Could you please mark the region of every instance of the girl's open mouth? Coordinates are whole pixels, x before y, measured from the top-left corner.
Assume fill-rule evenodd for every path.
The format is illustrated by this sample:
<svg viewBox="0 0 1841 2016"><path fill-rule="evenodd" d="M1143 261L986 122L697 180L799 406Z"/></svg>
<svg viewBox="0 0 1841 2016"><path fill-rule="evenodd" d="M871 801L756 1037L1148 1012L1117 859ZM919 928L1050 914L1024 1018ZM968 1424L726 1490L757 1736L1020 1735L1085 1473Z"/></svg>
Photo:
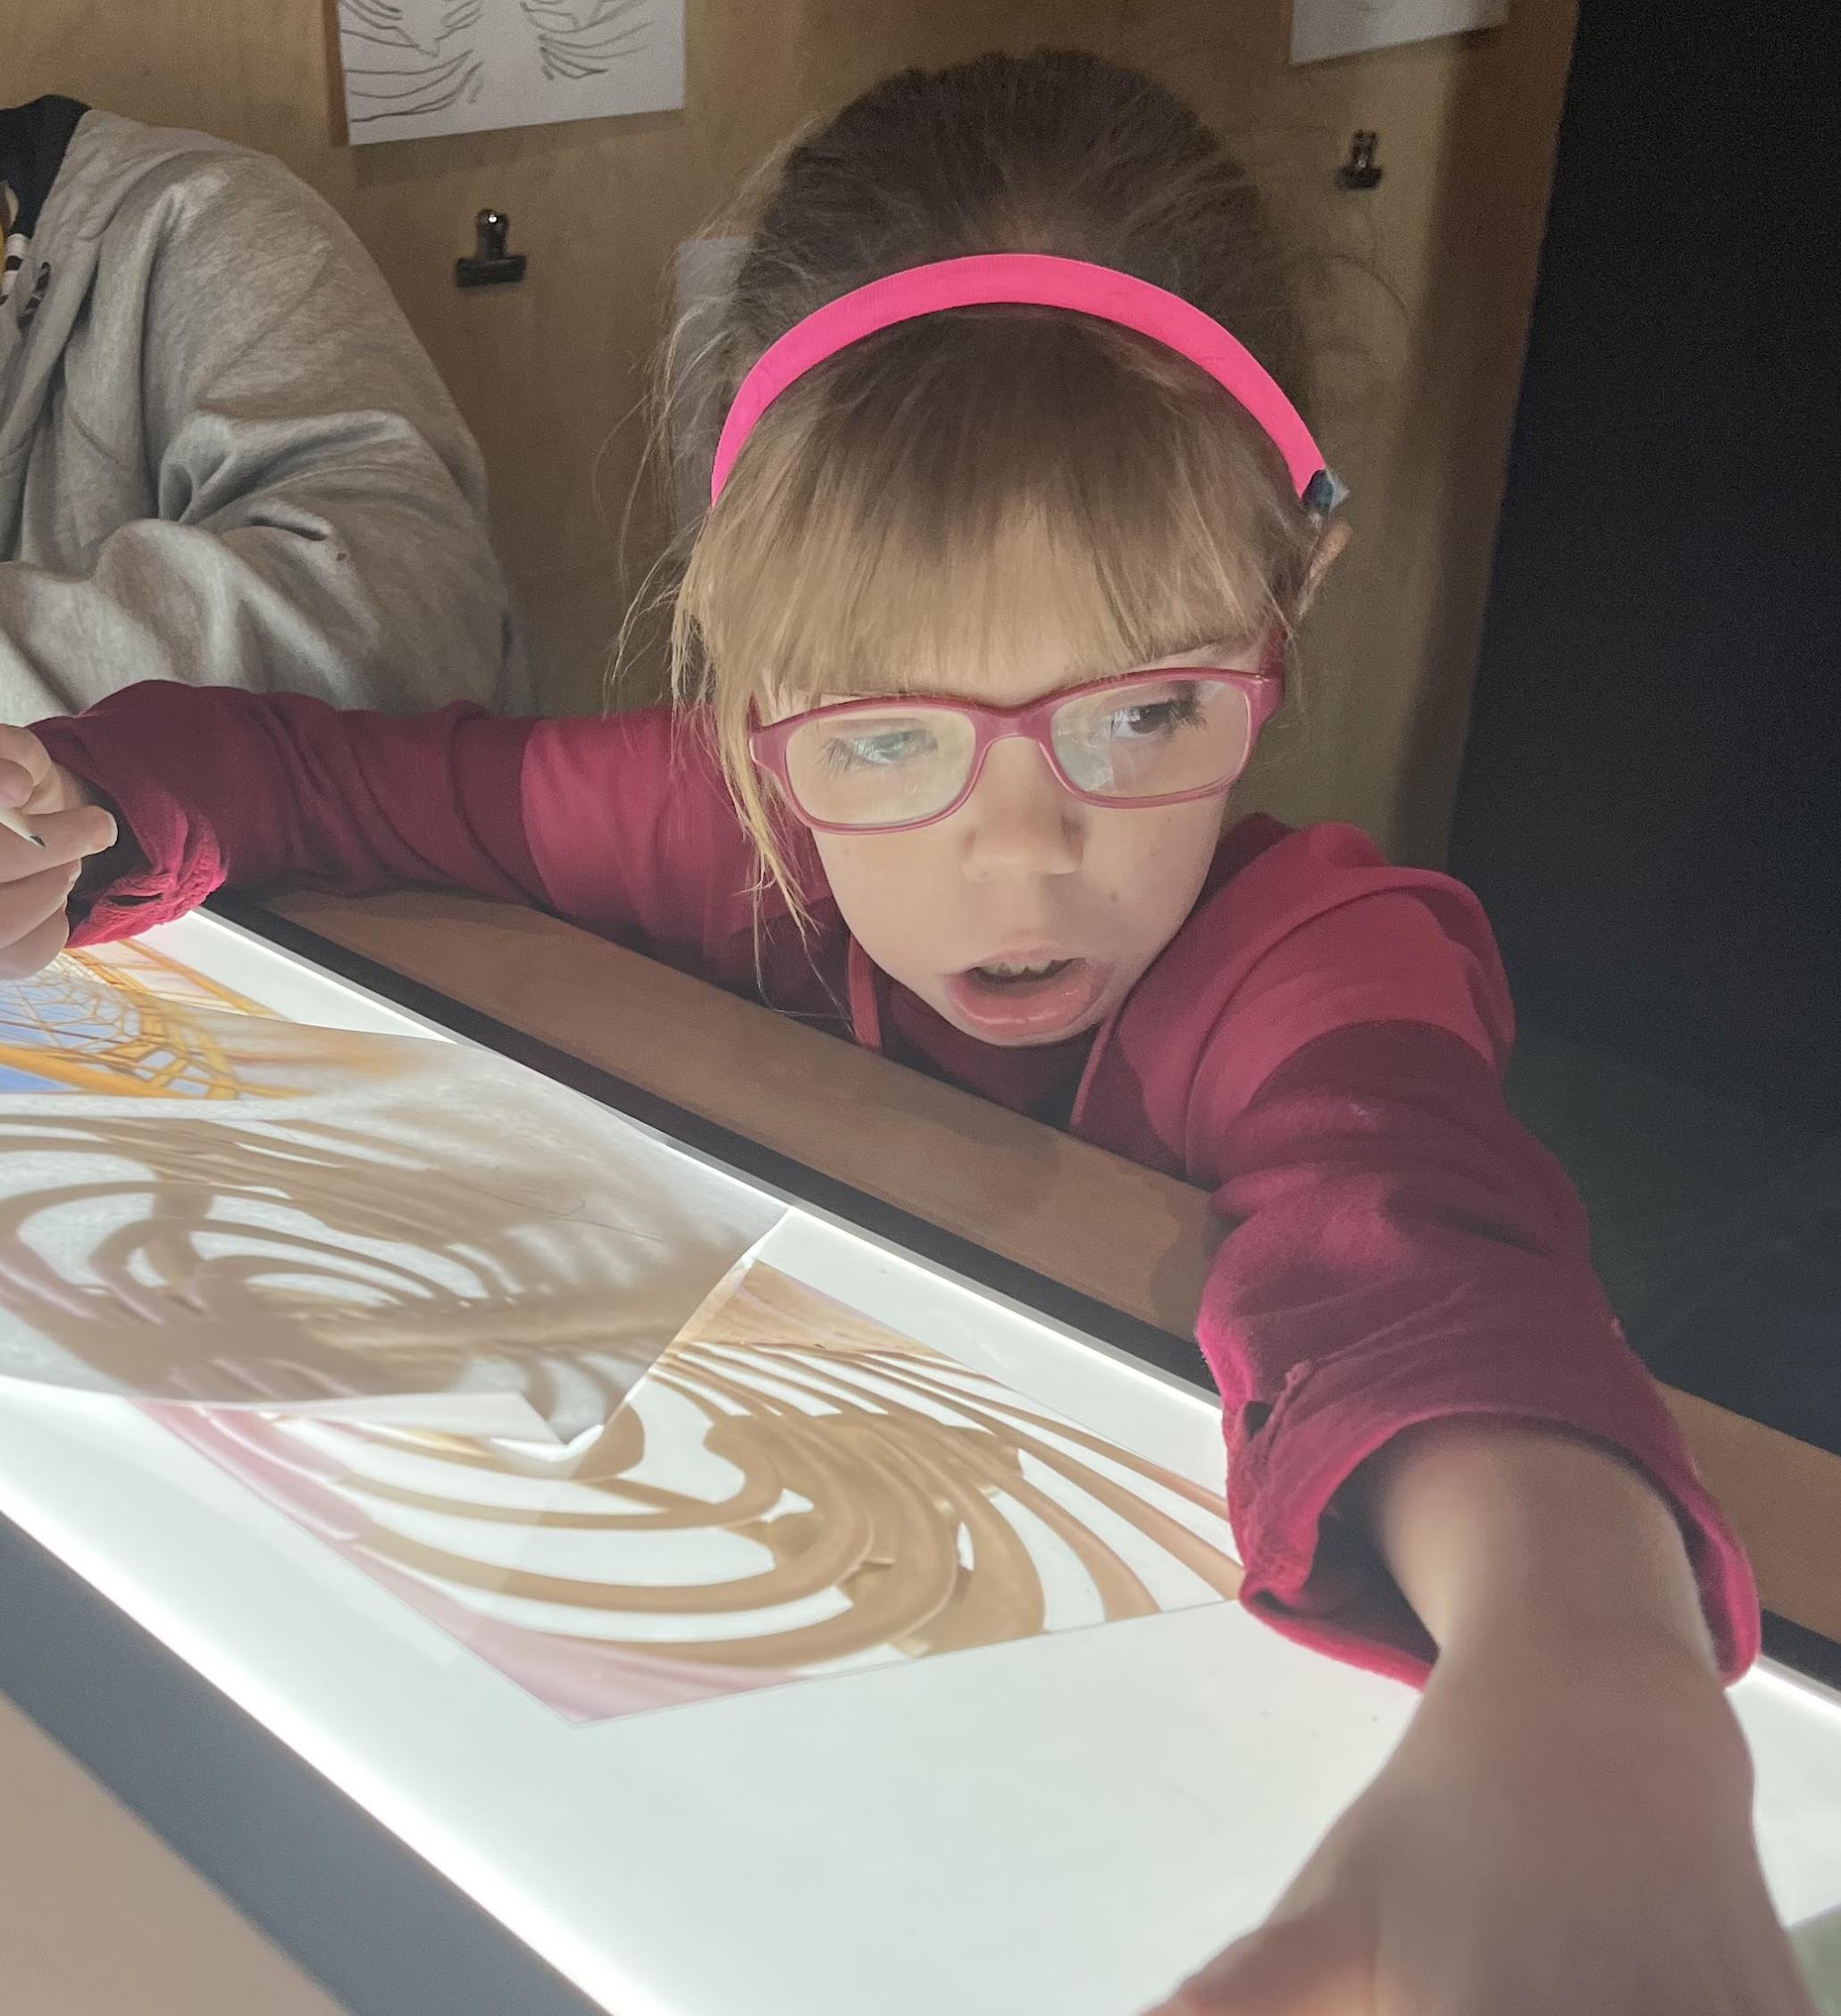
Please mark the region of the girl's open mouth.
<svg viewBox="0 0 1841 2016"><path fill-rule="evenodd" d="M1109 963L1076 958L997 959L949 976L945 990L957 1020L970 1033L992 1042L1042 1042L1074 1032L1104 994L1112 970Z"/></svg>

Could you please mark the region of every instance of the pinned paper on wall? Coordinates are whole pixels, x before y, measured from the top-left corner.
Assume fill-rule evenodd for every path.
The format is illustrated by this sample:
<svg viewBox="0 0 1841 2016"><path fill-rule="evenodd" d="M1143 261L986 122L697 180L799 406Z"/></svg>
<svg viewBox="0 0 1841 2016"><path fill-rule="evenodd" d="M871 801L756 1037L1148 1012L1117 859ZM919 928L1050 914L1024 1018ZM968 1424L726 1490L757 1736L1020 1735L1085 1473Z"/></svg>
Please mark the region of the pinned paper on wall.
<svg viewBox="0 0 1841 2016"><path fill-rule="evenodd" d="M1372 51L1500 25L1507 19L1509 0L1293 0L1291 62L1299 64Z"/></svg>
<svg viewBox="0 0 1841 2016"><path fill-rule="evenodd" d="M681 107L683 101L683 0L338 0L337 21L347 130L354 144L607 117Z"/></svg>

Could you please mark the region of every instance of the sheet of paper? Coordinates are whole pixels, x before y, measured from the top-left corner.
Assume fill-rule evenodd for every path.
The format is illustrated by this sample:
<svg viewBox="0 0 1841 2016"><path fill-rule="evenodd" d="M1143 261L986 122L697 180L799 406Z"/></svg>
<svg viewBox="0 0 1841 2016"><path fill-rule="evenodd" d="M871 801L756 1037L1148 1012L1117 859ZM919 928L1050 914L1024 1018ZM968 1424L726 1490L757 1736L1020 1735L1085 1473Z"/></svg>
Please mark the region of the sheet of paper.
<svg viewBox="0 0 1841 2016"><path fill-rule="evenodd" d="M1293 0L1291 63L1300 64L1385 48L1502 24L1507 18L1508 0Z"/></svg>
<svg viewBox="0 0 1841 2016"><path fill-rule="evenodd" d="M337 17L347 130L354 144L588 119L679 107L683 102L683 0L338 0Z"/></svg>
<svg viewBox="0 0 1841 2016"><path fill-rule="evenodd" d="M67 962L0 992L0 1376L146 1399L348 1413L355 1403L381 1422L524 1442L574 1438L596 1428L725 1270L780 1214L773 1200L675 1152L582 1098L470 1045L295 1025L216 998L207 977L120 959Z"/></svg>
<svg viewBox="0 0 1841 2016"><path fill-rule="evenodd" d="M293 1418L163 1409L167 1424L523 1687L566 1717L585 1722L1186 1608L1230 1597L1239 1583L1220 1492L1150 1460L753 1257L740 1262L624 1400L612 1390L608 1426L571 1465L540 1464L473 1441Z"/></svg>

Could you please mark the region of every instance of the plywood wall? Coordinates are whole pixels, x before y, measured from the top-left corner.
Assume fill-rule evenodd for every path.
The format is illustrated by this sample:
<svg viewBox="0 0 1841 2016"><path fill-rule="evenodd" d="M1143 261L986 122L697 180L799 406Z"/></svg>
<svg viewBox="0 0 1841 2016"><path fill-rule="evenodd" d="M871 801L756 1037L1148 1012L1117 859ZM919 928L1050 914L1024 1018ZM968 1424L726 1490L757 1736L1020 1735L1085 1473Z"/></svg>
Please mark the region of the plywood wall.
<svg viewBox="0 0 1841 2016"><path fill-rule="evenodd" d="M1310 626L1304 724L1279 740L1251 789L1287 816L1355 818L1403 855L1432 858L1441 842L1462 728L1571 28L1572 0L1514 0L1504 30L1293 71L1285 66L1286 0L689 0L687 104L682 113L349 149L334 142L324 0L31 0L0 36L0 97L14 102L53 88L152 122L202 127L277 154L341 209L383 268L481 442L491 472L498 534L524 603L546 706L556 712L598 706L609 640L660 531L646 510L620 539L642 433L634 414L674 247L713 211L737 177L787 129L900 65L1051 42L1096 47L1163 75L1239 138L1324 255L1326 388L1316 418L1327 450L1355 484L1355 545ZM461 293L450 276L485 204L507 211L531 272L522 287ZM1386 179L1372 196L1343 195L1332 174L1355 126L1378 130Z"/></svg>

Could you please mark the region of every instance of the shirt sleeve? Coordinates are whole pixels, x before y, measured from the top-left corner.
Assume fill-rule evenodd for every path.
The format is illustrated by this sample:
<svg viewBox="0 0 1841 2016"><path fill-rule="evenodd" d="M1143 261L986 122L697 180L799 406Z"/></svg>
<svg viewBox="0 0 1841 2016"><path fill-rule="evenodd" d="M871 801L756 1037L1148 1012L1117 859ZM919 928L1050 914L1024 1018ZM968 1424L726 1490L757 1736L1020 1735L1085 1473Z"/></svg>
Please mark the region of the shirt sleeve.
<svg viewBox="0 0 1841 2016"><path fill-rule="evenodd" d="M1493 1066L1453 1028L1383 1019L1321 1035L1288 1057L1216 1135L1216 1206L1230 1227L1213 1268L1198 1333L1226 1401L1230 1506L1247 1570L1242 1600L1289 1637L1410 1682L1424 1678L1435 1649L1362 1535L1338 1510L1337 1495L1358 1465L1402 1431L1421 1423L1467 1417L1544 1423L1595 1441L1636 1468L1671 1505L1684 1535L1723 1672L1736 1676L1758 1650L1757 1600L1743 1551L1704 1488L1652 1380L1627 1345L1591 1267L1584 1213L1560 1167L1509 1113Z"/></svg>
<svg viewBox="0 0 1841 2016"><path fill-rule="evenodd" d="M522 770L524 827L536 870L556 908L570 920L690 973L757 998L777 998L776 980L793 999L814 971L810 949L774 890L763 887L758 857L728 794L707 711L661 706L597 717L540 722L531 734ZM787 851L810 874L810 853L797 837Z"/></svg>
<svg viewBox="0 0 1841 2016"><path fill-rule="evenodd" d="M110 802L122 827L122 841L72 931L77 944L130 934L185 913L222 885L258 888L289 883L356 895L406 884L432 885L540 905L551 902L526 843L521 792L523 759L533 723L491 716L466 702L414 717L340 711L313 698L152 682L130 688L78 716L37 725L51 755Z"/></svg>

